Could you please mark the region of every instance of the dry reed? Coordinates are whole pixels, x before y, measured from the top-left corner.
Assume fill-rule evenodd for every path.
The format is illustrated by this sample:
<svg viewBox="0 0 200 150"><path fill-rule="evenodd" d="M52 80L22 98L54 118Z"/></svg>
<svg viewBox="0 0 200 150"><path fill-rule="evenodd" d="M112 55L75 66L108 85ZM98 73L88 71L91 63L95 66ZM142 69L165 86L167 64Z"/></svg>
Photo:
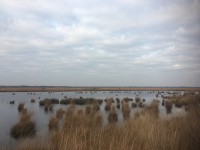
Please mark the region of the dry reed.
<svg viewBox="0 0 200 150"><path fill-rule="evenodd" d="M100 150L102 149L107 150L135 149L133 150L168 150L166 149L175 150L190 150L188 149L196 150L200 150L200 120L199 116L200 112L199 102L196 99L196 103L188 104L191 108L185 117L173 118L170 120L159 119L158 115L159 114L158 107L158 103L154 102L150 105L144 107L141 113L137 113L137 117L128 120L120 127L116 126L112 124L106 126L102 126L102 121L100 116L94 115L90 116L82 114L83 115L65 115L64 123L60 131L62 132L53 132L47 140L46 138L46 145L39 143L35 149L60 150L91 150L95 149ZM22 144L18 146L18 150L27 149L33 149L34 146L31 142L29 145L26 141L26 144ZM123 111L128 110L127 104L123 102ZM111 113L113 110L111 108Z"/></svg>

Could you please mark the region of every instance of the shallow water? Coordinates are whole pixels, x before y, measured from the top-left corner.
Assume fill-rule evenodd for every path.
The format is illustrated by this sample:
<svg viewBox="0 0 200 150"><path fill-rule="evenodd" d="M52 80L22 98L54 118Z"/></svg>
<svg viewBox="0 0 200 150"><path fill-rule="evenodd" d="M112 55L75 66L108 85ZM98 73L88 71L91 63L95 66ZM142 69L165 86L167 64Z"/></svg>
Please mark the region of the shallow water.
<svg viewBox="0 0 200 150"><path fill-rule="evenodd" d="M37 128L37 136L43 136L47 134L48 130L48 122L50 117L55 114L56 110L62 107L66 110L70 106L68 105L54 104L54 111L48 113L44 111L44 107L39 107L39 101L48 98L52 98L63 99L65 96L73 98L77 98L81 97L86 98L96 98L100 99L113 98L120 98L120 100L126 97L135 99L136 95L143 99L147 100L143 104L147 105L151 103L153 99L162 100L160 93L157 98L156 95L159 92L144 91L101 91L97 92L50 92L52 93L46 92L36 92L32 93L22 92L18 92L14 93L10 92L0 92L0 145L7 145L11 144L16 141L10 137L10 130L13 125L17 122L19 118L19 114L17 108L19 103L25 103L25 108L26 108L33 113L33 118L36 122ZM184 108L177 108L173 106L172 112L171 114L167 114L165 109L160 102L159 107L160 117L164 119L169 119L174 116L184 116L186 112L185 112ZM105 103L104 101L100 107L100 113L103 117L104 124L108 123L107 117L109 113L104 111ZM119 124L123 121L123 117L120 109L116 109L118 116ZM135 108L131 110L131 117L133 117L135 112L141 111L141 108ZM170 96L171 94L165 92L161 94L164 96ZM84 109L85 106L78 106L77 104L76 109ZM34 98L36 101L34 104L29 101ZM15 100L15 104L10 104L10 100ZM129 102L130 109L132 102ZM183 95L183 91L178 94ZM111 105L115 105L115 103Z"/></svg>

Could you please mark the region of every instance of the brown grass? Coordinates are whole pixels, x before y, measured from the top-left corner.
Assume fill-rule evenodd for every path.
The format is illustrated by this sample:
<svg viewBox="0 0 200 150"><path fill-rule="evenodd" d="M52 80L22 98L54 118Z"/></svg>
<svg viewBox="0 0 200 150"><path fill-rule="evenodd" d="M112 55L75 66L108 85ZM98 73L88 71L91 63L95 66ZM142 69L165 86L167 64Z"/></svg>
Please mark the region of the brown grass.
<svg viewBox="0 0 200 150"><path fill-rule="evenodd" d="M137 103L141 101L141 99L138 95L135 99L136 104Z"/></svg>
<svg viewBox="0 0 200 150"><path fill-rule="evenodd" d="M91 114L91 107L90 106L86 106L85 111L86 116L87 115Z"/></svg>
<svg viewBox="0 0 200 150"><path fill-rule="evenodd" d="M10 134L13 138L18 139L22 137L33 136L35 135L36 131L36 126L35 122L31 120L32 113L30 113L26 111L22 111L22 113L20 115L19 122L17 123L11 128L10 133Z"/></svg>
<svg viewBox="0 0 200 150"><path fill-rule="evenodd" d="M175 96L168 100L172 103L175 104L175 107L180 107L195 103L199 102L199 96L197 95L192 95L194 94L190 95L186 94L187 95L179 96Z"/></svg>
<svg viewBox="0 0 200 150"><path fill-rule="evenodd" d="M73 116L75 114L76 110L76 109L75 105L72 104L66 111L66 115L64 116Z"/></svg>
<svg viewBox="0 0 200 150"><path fill-rule="evenodd" d="M105 107L105 111L110 111L111 110L111 106L113 102L113 99L105 99L106 104Z"/></svg>
<svg viewBox="0 0 200 150"><path fill-rule="evenodd" d="M58 130L59 120L55 117L51 117L49 121L48 128L49 126L49 130Z"/></svg>
<svg viewBox="0 0 200 150"><path fill-rule="evenodd" d="M125 102L122 104L122 109L123 117L124 119L128 119L129 117L130 111L129 104Z"/></svg>
<svg viewBox="0 0 200 150"><path fill-rule="evenodd" d="M21 112L24 108L24 103L19 103L18 107L18 111Z"/></svg>
<svg viewBox="0 0 200 150"><path fill-rule="evenodd" d="M110 124L111 123L117 122L118 119L116 111L114 106L113 106L108 116L108 120Z"/></svg>
<svg viewBox="0 0 200 150"><path fill-rule="evenodd" d="M142 111L141 114L144 115L150 115L151 117L158 118L159 114L159 111L158 107L159 103L157 101L153 101L150 105L146 105Z"/></svg>
<svg viewBox="0 0 200 150"><path fill-rule="evenodd" d="M131 104L132 108L136 108L137 106L138 105L134 102Z"/></svg>
<svg viewBox="0 0 200 150"><path fill-rule="evenodd" d="M143 108L144 106L143 102L141 100L138 105L140 108Z"/></svg>
<svg viewBox="0 0 200 150"><path fill-rule="evenodd" d="M77 115L83 115L84 113L85 112L81 109L79 110L77 110Z"/></svg>
<svg viewBox="0 0 200 150"><path fill-rule="evenodd" d="M138 116L133 119L129 119L120 127L116 126L112 124L106 126L102 126L102 121L98 115L94 115L90 116L82 114L83 115L68 115L66 113L63 125L60 132L53 132L50 137L45 140L45 145L40 143L34 144L38 146L34 149L59 150L91 150L95 149L99 150L103 149L104 150L127 150L131 149L138 150L181 150L200 150L200 119L197 114L200 114L200 110L199 103L193 104L188 104L192 107L185 117L173 118L170 120L163 120L158 117L158 103L154 102L149 106L145 106L140 114L136 115ZM28 144L26 140L24 145L22 142L18 147L19 150L24 149L33 149L33 143ZM124 111L128 108L123 108Z"/></svg>
<svg viewBox="0 0 200 150"><path fill-rule="evenodd" d="M166 101L165 102L165 106L167 114L170 114L172 110L172 102L168 100Z"/></svg>
<svg viewBox="0 0 200 150"><path fill-rule="evenodd" d="M98 104L94 104L92 108L93 113L94 112L98 112L100 110L100 106Z"/></svg>
<svg viewBox="0 0 200 150"><path fill-rule="evenodd" d="M23 109L20 115L19 122L22 123L26 122L30 120L31 120L31 118L33 114L27 111L27 109Z"/></svg>
<svg viewBox="0 0 200 150"><path fill-rule="evenodd" d="M57 110L56 113L56 117L57 119L61 119L65 113L65 111L61 108Z"/></svg>

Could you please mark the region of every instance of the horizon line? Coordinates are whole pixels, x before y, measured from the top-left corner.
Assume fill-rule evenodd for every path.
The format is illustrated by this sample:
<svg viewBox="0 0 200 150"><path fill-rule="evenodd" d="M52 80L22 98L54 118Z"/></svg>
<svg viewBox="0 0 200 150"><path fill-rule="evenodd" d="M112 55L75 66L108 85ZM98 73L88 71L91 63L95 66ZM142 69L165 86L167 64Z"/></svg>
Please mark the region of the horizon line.
<svg viewBox="0 0 200 150"><path fill-rule="evenodd" d="M59 87L74 88L81 88L85 87L88 88L86 87L91 88L112 88L116 87L121 88L146 88L144 87L153 88L200 88L200 86L74 86L68 85L70 86L64 85L0 85L0 87Z"/></svg>

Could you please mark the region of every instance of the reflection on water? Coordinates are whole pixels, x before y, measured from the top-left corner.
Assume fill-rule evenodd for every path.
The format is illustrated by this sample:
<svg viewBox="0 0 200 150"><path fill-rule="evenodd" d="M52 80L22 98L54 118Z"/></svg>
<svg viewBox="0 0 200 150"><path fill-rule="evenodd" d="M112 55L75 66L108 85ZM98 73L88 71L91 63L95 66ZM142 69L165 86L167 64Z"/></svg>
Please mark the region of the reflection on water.
<svg viewBox="0 0 200 150"><path fill-rule="evenodd" d="M25 107L29 111L33 112L33 118L36 122L37 128L37 136L43 136L47 133L48 129L48 122L50 117L60 108L67 109L70 105L62 105L58 104L54 105L54 112L45 112L43 107L39 107L39 101L48 98L53 98L62 99L67 97L76 98L82 97L85 98L96 98L100 99L113 98L115 99L118 98L121 100L126 97L130 98L134 100L138 95L141 99L145 99L144 105L149 105L154 98L160 101L159 105L160 117L164 119L169 119L175 116L184 116L186 112L185 112L184 108L177 108L173 106L172 113L167 115L165 107L163 107L161 102L164 96L172 96L174 92L165 92L141 91L100 91L98 92L50 92L52 93L46 92L37 92L33 93L19 92L14 93L8 92L4 92L0 93L0 144L7 144L14 141L14 139L11 139L9 133L10 133L10 129L18 120L19 114L17 108L19 103L25 103ZM107 116L108 118L108 112L105 112L105 102L103 102L100 107L100 113L103 117L104 124L108 123ZM123 121L123 116L121 112L121 108L115 110L118 115L118 125ZM131 109L130 116L133 117L135 113L141 111L141 108L137 108ZM85 106L80 106L76 106L77 109L84 109ZM35 103L31 103L31 99L36 99ZM15 100L15 104L10 104L10 100L11 101ZM184 93L182 92L178 92L175 94L181 95ZM131 108L131 102L129 102L129 107ZM116 102L111 105L116 106Z"/></svg>

